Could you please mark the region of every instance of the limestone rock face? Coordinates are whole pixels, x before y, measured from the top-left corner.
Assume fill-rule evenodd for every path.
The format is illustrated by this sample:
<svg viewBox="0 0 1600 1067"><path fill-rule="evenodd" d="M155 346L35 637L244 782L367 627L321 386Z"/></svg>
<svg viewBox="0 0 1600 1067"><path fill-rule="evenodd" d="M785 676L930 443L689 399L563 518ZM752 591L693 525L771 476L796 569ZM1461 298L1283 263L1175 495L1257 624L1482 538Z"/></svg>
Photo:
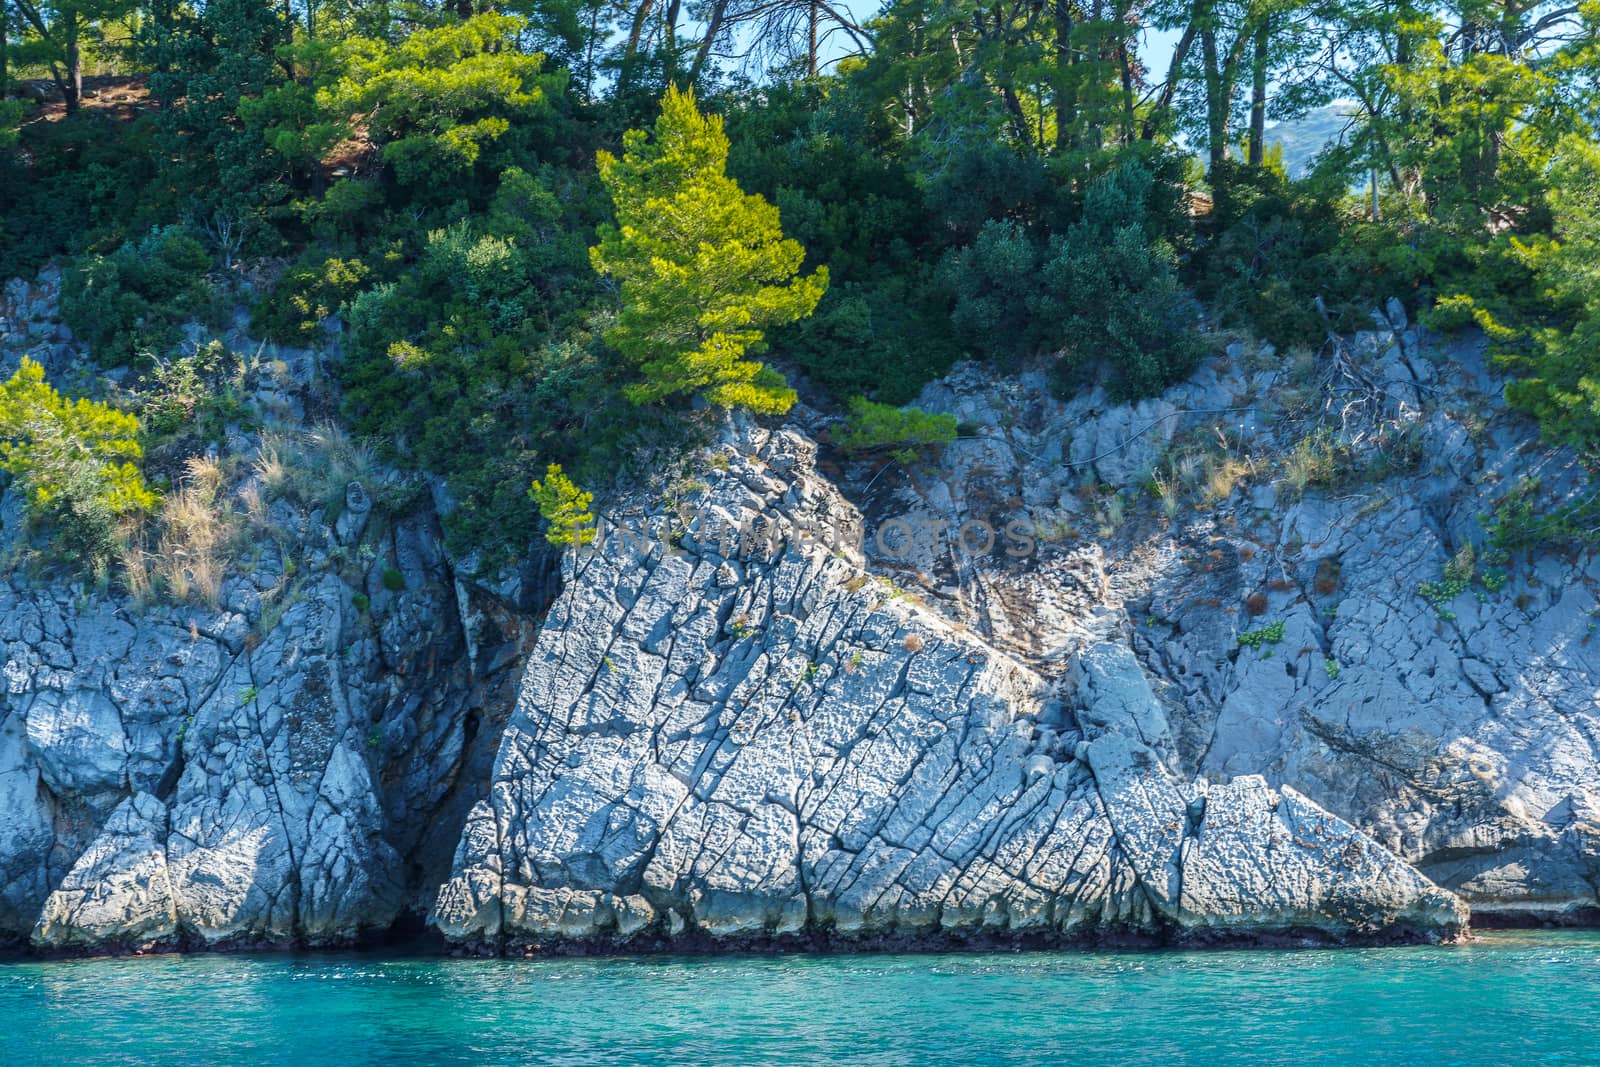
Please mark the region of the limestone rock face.
<svg viewBox="0 0 1600 1067"><path fill-rule="evenodd" d="M1082 651L1108 642L1133 648L1171 727L1173 768L1211 781L1258 774L1285 798L1294 791L1333 812L1471 903L1475 914L1541 921L1587 921L1600 912L1600 636L1600 554L1576 545L1497 550L1492 518L1508 493L1535 485L1537 505L1549 508L1587 484L1576 456L1538 443L1536 426L1505 407L1481 337L1422 337L1392 305L1371 330L1350 340L1349 354L1371 383L1355 386L1327 361L1234 347L1161 396L1164 408L1113 406L1097 389L1060 402L1037 374L1003 378L967 365L925 390L919 404L983 428L915 479L880 478L862 500L872 565L914 568L937 608L1049 675L1089 663ZM954 530L977 518L998 529L1021 523L1033 534L1020 558L977 552L956 538L918 539L911 554L889 551L872 532L891 519Z"/></svg>
<svg viewBox="0 0 1600 1067"><path fill-rule="evenodd" d="M1548 501L1585 484L1574 456L1534 444L1534 428L1505 409L1480 344L1425 337L1392 305L1348 345L1358 384L1331 358L1236 344L1160 397L1122 406L1097 387L1061 402L1039 368L1010 376L962 364L918 401L974 428L928 463L895 468L817 452L829 419L802 409L782 431L736 428L702 460L696 483L611 488L605 541L565 559L559 579L541 550L499 575L444 550L438 520L453 505L445 488L370 469L303 500L262 498L258 543L221 576L209 602L174 606L13 570L0 576L0 943L54 952L345 943L425 912L452 941L483 950L558 944L1052 943L1130 936L1167 940L1448 938L1474 913L1565 921L1600 914L1600 562L1594 552L1553 548L1500 554L1482 520L1528 475ZM55 315L58 274L0 285L1 350L67 373L87 357ZM328 403L311 391L317 351L273 350L244 400L293 424ZM0 492L0 553L19 558L22 502ZM220 458L247 470L261 439L230 430ZM242 318L225 341L252 352Z"/></svg>
<svg viewBox="0 0 1600 1067"><path fill-rule="evenodd" d="M725 449L681 527L646 545L605 532L599 545L570 559L567 587L541 628L485 799L474 809L434 915L447 937L484 948L595 939L627 944L786 939L1035 939L1043 943L1117 935L1313 933L1328 938L1453 936L1466 922L1463 906L1353 828L1292 793L1272 793L1257 778L1229 786L1182 783L1161 761L1170 744L1164 712L1127 646L1092 647L1079 660L1077 694L1061 694L1040 675L863 572L847 533L860 518L813 469L813 445L797 433L753 431L741 447Z"/></svg>
<svg viewBox="0 0 1600 1067"><path fill-rule="evenodd" d="M343 943L430 905L471 798L480 795L487 766L471 740L505 667L475 680L463 633L469 627L498 652L507 632L477 617L471 588L453 578L426 526L411 520L395 533L399 561L413 573L415 586L361 612L352 589L327 567L306 577L274 617L256 600L247 613L156 607L137 612L119 600L14 584L0 589L0 646L6 682L0 714L0 932L48 950ZM337 543L333 529L314 526L303 550L312 555ZM386 638L384 619L405 621Z"/></svg>
<svg viewBox="0 0 1600 1067"><path fill-rule="evenodd" d="M36 944L53 949L80 947L91 949L110 944L121 944L136 947L172 944L178 935L177 910L167 858L167 809L150 793L140 793L119 805L99 834L48 899L33 934Z"/></svg>
<svg viewBox="0 0 1600 1067"><path fill-rule="evenodd" d="M376 471L374 481L338 485L345 506L334 520L319 500L269 495L259 479L222 487L261 510L253 542L236 551L209 596L183 604L89 589L65 576L41 582L18 567L0 576L0 947L26 943L51 952L346 943L431 907L471 804L481 797L533 618L544 602L533 561L509 597L455 564L443 549L437 510L392 472ZM5 351L22 350L54 372L87 359L53 320L59 277L0 286ZM302 413L310 396L314 354L274 349L244 401L261 410ZM19 500L0 492L0 551L17 560L29 549ZM230 432L220 458L248 472L263 439ZM384 508L399 493L423 504ZM235 336L237 350L266 350Z"/></svg>

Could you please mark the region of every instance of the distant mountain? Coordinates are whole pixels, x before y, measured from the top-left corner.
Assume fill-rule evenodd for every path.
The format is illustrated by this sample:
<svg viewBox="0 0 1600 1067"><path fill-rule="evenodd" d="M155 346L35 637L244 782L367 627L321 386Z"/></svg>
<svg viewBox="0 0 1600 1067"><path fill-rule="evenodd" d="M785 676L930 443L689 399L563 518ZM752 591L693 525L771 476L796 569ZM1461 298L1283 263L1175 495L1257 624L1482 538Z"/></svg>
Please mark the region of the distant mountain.
<svg viewBox="0 0 1600 1067"><path fill-rule="evenodd" d="M1326 145L1340 137L1349 122L1354 107L1347 103L1335 103L1313 110L1300 119L1278 123L1266 131L1269 145L1282 145L1283 162L1291 177L1302 178L1309 172L1312 160Z"/></svg>

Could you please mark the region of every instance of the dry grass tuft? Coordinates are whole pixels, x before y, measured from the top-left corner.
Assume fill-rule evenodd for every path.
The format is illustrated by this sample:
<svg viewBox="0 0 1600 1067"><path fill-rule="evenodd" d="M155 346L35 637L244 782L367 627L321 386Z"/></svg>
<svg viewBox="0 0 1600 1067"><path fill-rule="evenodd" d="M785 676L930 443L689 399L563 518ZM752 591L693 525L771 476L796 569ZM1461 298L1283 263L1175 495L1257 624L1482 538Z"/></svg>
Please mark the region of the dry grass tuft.
<svg viewBox="0 0 1600 1067"><path fill-rule="evenodd" d="M1207 503L1215 503L1228 499L1242 481L1253 472L1253 464L1248 460L1225 454L1210 457L1206 460L1203 481L1204 497Z"/></svg>
<svg viewBox="0 0 1600 1067"><path fill-rule="evenodd" d="M167 496L161 512L162 531L154 558L154 575L174 600L185 601L195 597L214 609L220 604L221 586L226 567L226 551L236 531L237 520L233 513L217 500L225 478L220 463L212 457L194 457L188 460L178 491Z"/></svg>

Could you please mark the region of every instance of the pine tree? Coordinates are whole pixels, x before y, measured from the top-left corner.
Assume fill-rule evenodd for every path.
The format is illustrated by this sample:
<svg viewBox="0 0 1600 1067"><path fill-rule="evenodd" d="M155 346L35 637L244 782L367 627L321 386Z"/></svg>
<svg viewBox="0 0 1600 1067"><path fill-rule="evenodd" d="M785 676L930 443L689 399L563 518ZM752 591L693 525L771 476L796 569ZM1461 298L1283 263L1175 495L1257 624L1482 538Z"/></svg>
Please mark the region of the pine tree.
<svg viewBox="0 0 1600 1067"><path fill-rule="evenodd" d="M52 525L54 547L67 559L98 571L116 550L116 526L120 519L152 509L158 498L148 489L136 464L142 453L137 438L139 423L133 416L87 399L70 400L61 396L45 379L42 366L24 356L19 370L0 387L0 470L10 475L25 501L31 519Z"/></svg>
<svg viewBox="0 0 1600 1067"><path fill-rule="evenodd" d="M437 184L477 163L485 148L506 135L516 122L526 122L543 113L565 91L565 72L546 72L544 56L519 52L516 41L527 25L522 19L505 15L481 14L457 23L415 31L394 46L385 40L356 37L343 43L336 58L340 76L316 95L319 108L337 119L359 114L367 137L376 144L402 184L414 186Z"/></svg>
<svg viewBox="0 0 1600 1067"><path fill-rule="evenodd" d="M758 195L746 195L724 171L730 146L720 117L701 115L691 93L668 89L652 139L641 129L626 133L622 159L603 152L598 157L600 176L615 202L616 224L599 227L600 243L589 251L595 270L620 282L622 307L616 326L604 335L607 342L642 369L645 380L628 387L628 397L637 405L695 393L722 407L744 407L760 413L782 413L792 406L796 395L777 372L745 356L766 350L764 330L811 315L827 286L827 268L796 278L805 254L798 242L783 239L778 209Z"/></svg>
<svg viewBox="0 0 1600 1067"><path fill-rule="evenodd" d="M593 494L583 490L567 477L559 464L549 464L544 481L535 480L532 484L528 496L538 504L541 515L548 523L546 539L555 546L587 545L595 539L595 517L592 511Z"/></svg>

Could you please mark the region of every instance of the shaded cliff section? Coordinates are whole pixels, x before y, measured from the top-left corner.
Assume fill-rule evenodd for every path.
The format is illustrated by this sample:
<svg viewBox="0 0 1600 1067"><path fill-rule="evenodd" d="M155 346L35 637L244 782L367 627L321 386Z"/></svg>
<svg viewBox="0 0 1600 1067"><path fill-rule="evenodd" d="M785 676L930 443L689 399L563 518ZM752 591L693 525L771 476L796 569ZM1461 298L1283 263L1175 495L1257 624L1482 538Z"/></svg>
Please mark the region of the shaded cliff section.
<svg viewBox="0 0 1600 1067"><path fill-rule="evenodd" d="M1107 941L1450 940L1466 927L1465 907L1356 829L1293 791L1251 776L1215 783L1177 775L1167 717L1129 646L1108 641L1081 650L1070 678L1051 681L865 568L858 546L861 517L815 469L816 446L800 432L741 427L704 459L704 480L680 513L660 515L651 541L611 536L565 560L566 583L535 643L485 800L474 807L433 919L451 941L476 952L793 945L1066 944Z"/></svg>
<svg viewBox="0 0 1600 1067"><path fill-rule="evenodd" d="M230 428L223 446L200 458L217 474L216 513L244 517L208 586L188 545L161 546L196 586L187 604L71 583L29 564L19 502L9 493L0 503L0 547L10 562L0 589L0 944L53 953L347 944L420 924L450 863L468 809L483 795L535 622L559 589L553 558L541 552L489 579L444 550L438 516L447 502L421 481L371 464L331 500L278 487L301 476L279 467L323 463L322 454L290 455L311 422L307 412L327 406L320 352L256 347L241 336L228 338L235 350L259 352L243 401L266 429ZM34 310L12 316L24 333L7 340L57 369L82 365L83 354L52 318L54 278L8 290Z"/></svg>
<svg viewBox="0 0 1600 1067"><path fill-rule="evenodd" d="M356 587L315 561L326 527L310 524L311 543L293 546L313 573L282 604L217 611L132 606L107 596L10 584L0 619L7 669L0 740L0 816L8 830L0 839L0 925L11 938L48 951L343 944L376 934L430 906L470 804L482 795L538 604L460 579L440 549L436 528L425 512L399 523L376 549L369 580Z"/></svg>

